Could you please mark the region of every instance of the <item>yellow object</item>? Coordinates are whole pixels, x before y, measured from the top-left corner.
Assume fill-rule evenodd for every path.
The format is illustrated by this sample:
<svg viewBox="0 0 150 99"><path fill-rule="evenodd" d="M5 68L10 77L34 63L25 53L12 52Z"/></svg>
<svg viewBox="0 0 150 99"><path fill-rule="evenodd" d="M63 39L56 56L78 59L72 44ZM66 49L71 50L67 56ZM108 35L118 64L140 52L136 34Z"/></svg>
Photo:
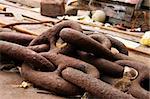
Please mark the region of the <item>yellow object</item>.
<svg viewBox="0 0 150 99"><path fill-rule="evenodd" d="M150 31L149 31L145 32L145 33L140 41L141 44L148 46L150 46Z"/></svg>
<svg viewBox="0 0 150 99"><path fill-rule="evenodd" d="M5 11L6 9L6 7L2 4L0 4L0 10Z"/></svg>
<svg viewBox="0 0 150 99"><path fill-rule="evenodd" d="M18 86L21 88L27 88L31 86L31 84L27 82L23 81L21 84L21 85Z"/></svg>

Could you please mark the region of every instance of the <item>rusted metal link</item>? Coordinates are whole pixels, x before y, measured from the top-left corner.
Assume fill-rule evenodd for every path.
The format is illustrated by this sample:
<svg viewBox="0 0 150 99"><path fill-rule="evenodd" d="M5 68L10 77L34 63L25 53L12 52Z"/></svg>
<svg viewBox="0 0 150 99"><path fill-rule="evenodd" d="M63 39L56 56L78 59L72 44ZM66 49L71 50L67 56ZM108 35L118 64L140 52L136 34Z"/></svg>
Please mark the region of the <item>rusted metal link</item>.
<svg viewBox="0 0 150 99"><path fill-rule="evenodd" d="M128 55L128 50L126 46L121 42L116 39L109 36L105 36L105 35L101 33L96 33L98 34L90 34L89 36L96 40L96 41L100 41L98 42L102 43L103 46L109 49L112 47L117 49L120 53L127 55Z"/></svg>
<svg viewBox="0 0 150 99"><path fill-rule="evenodd" d="M7 42L17 43L18 44L27 46L35 37L35 36L21 33L17 33L13 32L12 33L8 32L0 32L0 40L9 41Z"/></svg>
<svg viewBox="0 0 150 99"><path fill-rule="evenodd" d="M119 52L123 54L128 55L128 50L126 46L121 42L116 39L113 38L109 36L106 37L111 41L112 47L116 48Z"/></svg>
<svg viewBox="0 0 150 99"><path fill-rule="evenodd" d="M64 95L76 95L81 94L82 91L83 90L78 87L68 82L61 77L61 71L67 67L72 67L77 69L82 70L90 75L95 78L99 78L99 73L95 67L89 64L79 60L61 54L46 52L48 53L41 53L41 55L42 55L48 59L54 64L58 67L57 68L55 71L51 72L44 72L36 71L29 67L25 64L24 63L22 67L22 71L21 73L23 77L27 80L28 80L34 84L48 90L57 93L55 94Z"/></svg>
<svg viewBox="0 0 150 99"><path fill-rule="evenodd" d="M33 70L33 69L25 64L23 64L21 70L21 74L23 77L25 79L29 81L35 85L42 88L47 90L51 92L53 92L60 95L72 95L79 94L81 93L81 89L70 83L66 81L62 78L57 73L53 72L41 72Z"/></svg>
<svg viewBox="0 0 150 99"><path fill-rule="evenodd" d="M69 68L66 68L66 69L62 71L62 74L63 78L72 83L84 89L88 92L97 97L97 98L106 99L135 99L135 98L128 94L122 92L108 84L98 79L93 77L78 70L71 68L67 67Z"/></svg>
<svg viewBox="0 0 150 99"><path fill-rule="evenodd" d="M26 47L36 52L46 52L50 50L48 49L50 49L48 44L42 44L38 45L30 46Z"/></svg>
<svg viewBox="0 0 150 99"><path fill-rule="evenodd" d="M100 43L93 39L80 32L69 28L64 28L66 29L62 29L60 33L60 37L66 42L70 44L75 46L77 49L92 53L96 55L96 56L103 57L108 58L106 59L114 58L113 54L106 48L101 45Z"/></svg>
<svg viewBox="0 0 150 99"><path fill-rule="evenodd" d="M136 79L132 81L132 83L127 92L135 97L139 99L149 99L150 95L150 88L149 90L150 86L149 84L150 78L150 68L147 66L141 63L134 61L124 60L120 60L115 62L118 64L124 66L128 66L133 68L137 70L139 74L137 78Z"/></svg>
<svg viewBox="0 0 150 99"><path fill-rule="evenodd" d="M90 37L102 44L103 47L110 49L111 47L111 43L109 39L103 34L97 34L99 35L95 34L92 34L88 36Z"/></svg>
<svg viewBox="0 0 150 99"><path fill-rule="evenodd" d="M118 57L118 55L113 54L110 50L102 46L102 44L101 44L95 40L80 32L73 29L67 28L63 28L65 29L62 29L60 33L60 37L66 42L76 47L77 49L82 50L87 52L92 53L96 56L98 57L102 57L109 60L119 60L124 59L123 55L122 57Z"/></svg>
<svg viewBox="0 0 150 99"><path fill-rule="evenodd" d="M48 90L56 93L60 95L71 95L80 94L81 90L80 92L81 89L75 86L70 83L69 83L62 79L60 73L62 70L62 69L67 67L68 66L72 66L78 68L87 70L87 72L94 70L89 66L88 68L87 68L86 64L82 64L82 62L77 61L77 60L61 54L57 54L59 53L59 51L63 53L64 52L65 52L69 49L67 48L71 49L70 48L69 46L64 49L61 49L61 51L60 50L59 48L56 47L56 43L59 37L59 33L63 27L69 27L77 30L82 31L82 30L79 24L75 22L69 21L65 21L57 24L46 32L34 39L30 44L30 46L40 44L47 43L50 45L50 49L48 52L42 53L40 54L45 57L57 67L57 68L55 71L51 72L45 72L35 71L34 69L30 68L30 74L28 69L27 71L25 67L24 69L24 63L22 69L22 74L25 79L28 80L34 84ZM97 76L99 76L99 73L98 71L94 71L93 74L94 74L98 73ZM93 65L92 67L96 70L97 70ZM88 69L89 67L91 70ZM40 79L38 79L39 76ZM77 66L78 65L80 66ZM37 76L38 74L38 77Z"/></svg>
<svg viewBox="0 0 150 99"><path fill-rule="evenodd" d="M117 53L113 55L119 59L117 60L128 60L135 61L135 59L131 57L121 53Z"/></svg>
<svg viewBox="0 0 150 99"><path fill-rule="evenodd" d="M54 70L55 68L55 66L45 58L37 53L23 46L16 44L4 41L0 41L0 54L4 54L15 59L28 62L32 64L33 66L34 67L38 69L46 68L50 70Z"/></svg>
<svg viewBox="0 0 150 99"><path fill-rule="evenodd" d="M76 30L82 32L82 29L79 23L72 21L63 21L55 25L51 28L45 32L40 35L36 38L32 40L29 46L37 45L41 44L46 43L50 46L50 50L56 48L56 43L59 38L59 33L63 28L68 27ZM68 44L66 45L68 46L63 47L61 51L60 52L60 53L67 54L71 51L73 50L72 46Z"/></svg>
<svg viewBox="0 0 150 99"><path fill-rule="evenodd" d="M35 36L26 34L11 32L13 33L7 32L0 32L0 40L6 41L18 44L25 46L29 45L30 42L35 38L37 38ZM40 44L42 45L30 46L28 48L37 52L39 52L48 51L49 49L49 45L47 44Z"/></svg>
<svg viewBox="0 0 150 99"><path fill-rule="evenodd" d="M106 74L104 75L108 75L114 77L122 77L123 75L124 68L116 63L110 61L102 58L98 58L92 55L82 51L78 51L78 58L82 60L95 66L100 72Z"/></svg>
<svg viewBox="0 0 150 99"><path fill-rule="evenodd" d="M128 54L127 48L119 41L110 37L108 37L102 34L97 34L87 35L83 34L81 26L77 23L73 21L63 21L56 24L48 30L40 35L36 37L30 35L15 33L0 33L0 39L6 41L0 41L0 54L10 57L11 59L21 61L21 73L22 77L35 85L39 87L55 93L56 94L65 96L69 96L82 94L86 91L99 98L106 99L133 99L137 98L142 99L146 99L150 96L149 89L147 89L148 84L147 83L150 79L149 71L150 73L150 68L142 64L136 62L130 61L134 59L127 56ZM124 76L125 66L131 67L138 71L139 73L138 77L133 80L131 85L127 91L129 94L123 92L118 89L114 86L103 81L99 79L100 74L118 78ZM110 51L113 46L115 48L120 52L115 54ZM17 45L21 43L23 45ZM126 58L128 60L122 60Z"/></svg>
<svg viewBox="0 0 150 99"><path fill-rule="evenodd" d="M88 74L92 75L94 77L99 78L99 71L92 65L82 61L68 56L62 54L52 53L54 52L50 53L52 52L48 52L46 53L40 54L45 57L58 67L56 71L60 71L65 68L67 67L71 67L82 70L83 71L87 73Z"/></svg>
<svg viewBox="0 0 150 99"><path fill-rule="evenodd" d="M32 41L31 40L30 46L33 45L37 45L45 43L49 43L50 41L48 40L51 40L51 42L54 41L56 41L58 36L59 36L59 32L64 28L66 27L74 29L80 31L82 31L82 29L79 23L72 21L63 21L55 25L45 32L40 35ZM55 38L54 36L55 34ZM53 46L52 44L51 46Z"/></svg>

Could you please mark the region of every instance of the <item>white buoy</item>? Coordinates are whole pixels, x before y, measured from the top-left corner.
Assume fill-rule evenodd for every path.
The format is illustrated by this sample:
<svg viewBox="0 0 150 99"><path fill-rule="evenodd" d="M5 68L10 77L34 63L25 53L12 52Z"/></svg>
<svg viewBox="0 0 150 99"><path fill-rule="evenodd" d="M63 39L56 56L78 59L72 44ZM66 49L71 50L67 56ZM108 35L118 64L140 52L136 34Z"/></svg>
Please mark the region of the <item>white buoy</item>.
<svg viewBox="0 0 150 99"><path fill-rule="evenodd" d="M92 16L92 20L102 22L104 22L106 18L106 15L104 11L100 10L96 10L94 14Z"/></svg>

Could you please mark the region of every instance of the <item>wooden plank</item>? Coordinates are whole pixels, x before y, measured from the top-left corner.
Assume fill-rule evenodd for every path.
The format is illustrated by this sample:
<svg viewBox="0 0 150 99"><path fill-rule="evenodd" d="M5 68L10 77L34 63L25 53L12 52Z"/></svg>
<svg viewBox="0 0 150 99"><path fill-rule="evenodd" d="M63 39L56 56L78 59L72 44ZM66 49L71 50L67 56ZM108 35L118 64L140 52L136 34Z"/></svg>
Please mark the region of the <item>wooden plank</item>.
<svg viewBox="0 0 150 99"><path fill-rule="evenodd" d="M138 42L140 42L138 41L142 38L138 37L135 37L130 35L118 33L119 32L115 32L104 29L95 28L91 26L81 25L84 30L87 30L96 32L100 33L99 32L104 34L108 34L114 36L115 36L126 39L131 41Z"/></svg>
<svg viewBox="0 0 150 99"><path fill-rule="evenodd" d="M123 34L130 35L132 36L141 38L144 33L142 32L138 33L140 32L132 32L116 29L118 28L111 27L107 27L103 25L102 24L104 23L96 22L89 22L82 20L77 20L77 16L76 18L74 17L67 17L66 15L65 19L67 19L75 21L81 24L91 26L96 28L103 29L111 31L116 32Z"/></svg>
<svg viewBox="0 0 150 99"><path fill-rule="evenodd" d="M9 1L22 4L27 6L34 7L40 7L40 4L41 0L6 0Z"/></svg>
<svg viewBox="0 0 150 99"><path fill-rule="evenodd" d="M140 53L146 54L150 56L150 48L145 46L142 46L141 44L131 41L117 37L113 37L115 36L112 37L120 41L125 44L125 45L128 49L133 50Z"/></svg>
<svg viewBox="0 0 150 99"><path fill-rule="evenodd" d="M123 34L125 34L130 35L136 37L140 37L141 38L143 34L142 32L141 34L137 32L131 32L120 30L116 28L111 27L107 27L100 25L90 24L86 22L78 20L75 20L78 22L82 24L89 25L94 27L98 27L98 28L107 30L117 32Z"/></svg>
<svg viewBox="0 0 150 99"><path fill-rule="evenodd" d="M3 4L7 7L6 11L9 12L15 13L16 14L21 15L25 17L29 18L33 21L50 21L57 22L58 20L51 18L40 15L41 14L30 10L29 9L29 8L24 7L22 8L19 6L9 2L4 1L0 2ZM33 30L32 28L28 29L25 29L29 26L25 25L20 25L22 26L14 26L14 28L15 30L31 34L36 35L38 35L43 32L47 29L50 28L45 26L41 27L40 26L42 25L33 25L28 27L33 27ZM4 25L10 24L11 23L15 23L11 21L7 22L4 22L4 20L1 20L0 23ZM51 26L53 25L47 24L45 25L50 26ZM43 28L47 27L46 28L46 29ZM43 31L40 30L43 29ZM16 20L15 22L17 22ZM41 28L38 28L39 27Z"/></svg>
<svg viewBox="0 0 150 99"><path fill-rule="evenodd" d="M29 8L25 7L21 7L17 5L12 4L14 3L9 3L5 1L1 1L1 3L5 5L7 7L6 10L6 11L11 12L18 13L19 14L27 17L30 18L40 21L52 21L56 22L59 20L55 18L45 17L47 16L42 16L41 14L34 11L31 11Z"/></svg>
<svg viewBox="0 0 150 99"><path fill-rule="evenodd" d="M137 61L142 62L146 65L149 66L150 66L150 55L148 55L134 51L135 50L129 50L129 56L133 58L136 58Z"/></svg>
<svg viewBox="0 0 150 99"><path fill-rule="evenodd" d="M50 28L47 26L42 25L44 24L39 24L37 25L18 25L17 27L17 25L13 27L15 30L29 34L34 35L39 35L48 29ZM35 22L35 20L33 20L31 21L31 18L30 21L28 20L27 19L27 18L20 21L16 20L15 17L10 17L0 16L0 24L5 25L7 25L13 23L19 22Z"/></svg>
<svg viewBox="0 0 150 99"><path fill-rule="evenodd" d="M140 42L139 41L141 38L128 35L123 34L116 32L111 31L103 29L99 29L89 26L82 25L82 28L86 30L90 30L94 32L101 33L108 35L110 35L114 37L118 37L122 39L123 39L124 42L122 43L126 43L127 48L130 50L134 50L134 51L148 55L150 55L150 48L145 46L143 46L136 42ZM138 45L134 47L135 46L130 45L130 42L134 44L134 45Z"/></svg>
<svg viewBox="0 0 150 99"><path fill-rule="evenodd" d="M16 11L21 14L28 17L41 21L52 21L56 22L59 20L57 19L48 17L42 16L38 13L30 11L16 7L12 7L8 6L7 10L12 12L15 11ZM137 37L142 37L142 34L132 32L124 31L110 27L101 26L93 25L92 26L98 27L102 29L110 30L116 32L123 33L121 34L126 34ZM76 20L78 22L82 24L87 24L87 23L82 21Z"/></svg>
<svg viewBox="0 0 150 99"><path fill-rule="evenodd" d="M138 52L149 55L149 59L150 57L150 48L148 47L142 46L142 45L134 49L129 49L135 51L136 50Z"/></svg>

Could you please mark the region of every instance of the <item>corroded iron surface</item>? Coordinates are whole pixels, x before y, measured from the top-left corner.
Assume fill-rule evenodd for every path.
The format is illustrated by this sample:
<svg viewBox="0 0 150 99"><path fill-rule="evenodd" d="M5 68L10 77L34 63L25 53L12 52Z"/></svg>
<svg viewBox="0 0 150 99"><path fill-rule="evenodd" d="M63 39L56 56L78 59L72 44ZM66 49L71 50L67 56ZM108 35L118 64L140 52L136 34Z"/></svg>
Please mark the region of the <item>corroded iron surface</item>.
<svg viewBox="0 0 150 99"><path fill-rule="evenodd" d="M150 96L147 82L149 81L149 68L142 64L137 62L134 62L133 59L128 56L128 51L124 44L117 40L100 33L98 34L87 35L82 32L81 26L77 22L71 21L61 21L53 25L49 30L36 37L33 37L29 35L19 34L19 35L12 33L11 35L7 35L3 33L0 33L0 59L1 57L0 66L0 70L10 70L17 67L17 66L21 67L21 72L20 70L21 77L30 82L37 87L47 90L55 94L65 96L83 95L84 92L88 92L95 96L99 98L106 99L123 99L127 98L132 99L136 98L145 99ZM126 91L117 88L117 84L124 80L124 73L126 69L126 65L128 68L132 68L139 74L133 79L126 79L130 86L127 86ZM121 78L120 82L115 85L112 84L109 78L101 77L102 76L108 76L111 78L115 78L119 79ZM118 53L111 52L112 47L116 49ZM120 83L124 86L126 86L124 83Z"/></svg>

